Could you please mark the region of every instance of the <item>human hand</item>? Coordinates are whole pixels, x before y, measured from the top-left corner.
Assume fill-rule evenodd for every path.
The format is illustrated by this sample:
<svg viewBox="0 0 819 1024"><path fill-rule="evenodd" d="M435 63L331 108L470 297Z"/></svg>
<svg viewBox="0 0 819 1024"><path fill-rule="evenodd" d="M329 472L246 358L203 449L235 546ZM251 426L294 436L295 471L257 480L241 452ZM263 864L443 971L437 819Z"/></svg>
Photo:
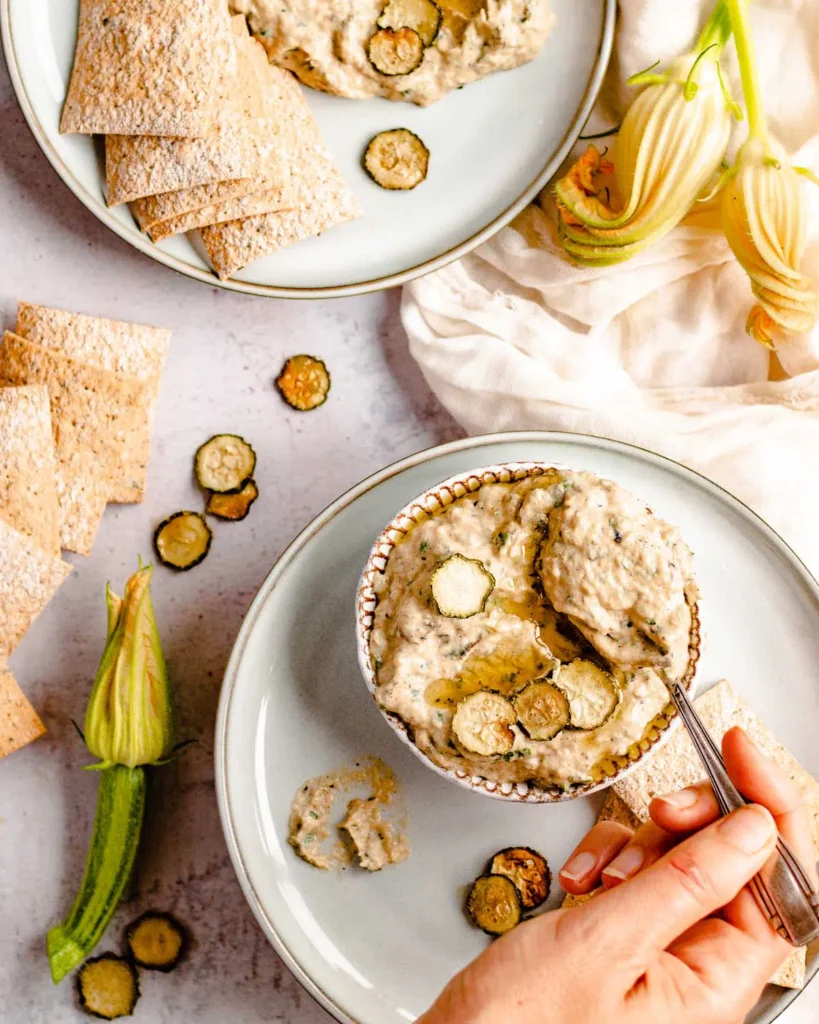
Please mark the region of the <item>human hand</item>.
<svg viewBox="0 0 819 1024"><path fill-rule="evenodd" d="M652 820L635 832L613 822L596 824L576 849L559 876L565 889L576 894L590 892L601 884L606 888L582 907L543 914L502 937L454 979L418 1024L586 1024L615 1021L619 1024L655 1024L678 1020L687 1024L725 1024L742 1020L758 998L764 984L791 949L770 927L745 886L773 853L778 825L816 884L813 844L797 789L782 771L764 759L741 729L733 729L723 739L723 755L736 786L755 803L721 819L708 782L653 801L650 810Z"/></svg>

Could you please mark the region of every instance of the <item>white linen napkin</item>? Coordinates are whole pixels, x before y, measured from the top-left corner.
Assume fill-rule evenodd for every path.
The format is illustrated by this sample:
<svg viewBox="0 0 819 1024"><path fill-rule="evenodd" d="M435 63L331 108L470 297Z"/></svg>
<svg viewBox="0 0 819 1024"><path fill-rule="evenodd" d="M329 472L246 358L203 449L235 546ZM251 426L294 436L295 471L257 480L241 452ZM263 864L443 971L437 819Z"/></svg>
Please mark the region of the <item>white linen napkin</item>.
<svg viewBox="0 0 819 1024"><path fill-rule="evenodd" d="M683 462L724 486L762 515L791 543L817 576L819 569L819 329L780 346L778 356L789 378L772 380L768 352L745 334L744 325L753 300L747 277L733 259L708 207L630 262L606 269L581 269L565 261L554 240L555 215L548 187L539 204L528 208L512 225L465 259L405 287L401 312L413 355L438 398L470 433L532 428L578 431L632 442ZM819 172L819 0L753 0L752 11L767 110L772 130L801 163ZM689 49L714 0L621 0L615 60L587 132L617 124L633 91L624 85L629 74ZM819 187L809 185L811 238L805 269L819 279ZM742 98L731 44L727 63L735 97ZM739 122L734 143L748 130Z"/></svg>

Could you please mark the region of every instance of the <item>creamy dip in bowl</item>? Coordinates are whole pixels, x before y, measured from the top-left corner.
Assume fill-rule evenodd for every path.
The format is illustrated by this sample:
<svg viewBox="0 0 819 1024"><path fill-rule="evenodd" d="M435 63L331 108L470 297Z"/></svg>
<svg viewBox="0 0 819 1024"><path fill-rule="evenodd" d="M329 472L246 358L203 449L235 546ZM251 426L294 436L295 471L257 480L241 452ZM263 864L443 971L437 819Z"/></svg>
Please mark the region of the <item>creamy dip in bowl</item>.
<svg viewBox="0 0 819 1024"><path fill-rule="evenodd" d="M698 596L689 552L675 528L663 522L621 486L585 471L530 462L483 468L445 481L406 506L382 532L371 552L360 583L357 604L358 655L365 681L389 724L418 757L444 777L490 796L533 802L551 802L584 795L610 784L663 740L674 717L661 672L680 679L691 689L699 650ZM491 592L466 617L455 617L436 602L433 574L455 556L481 574ZM527 685L547 682L571 698L574 718L549 739L536 738L523 710ZM595 728L579 728L571 669L596 665L616 696ZM465 742L460 724L480 693L509 712L500 724L488 723L501 745Z"/></svg>

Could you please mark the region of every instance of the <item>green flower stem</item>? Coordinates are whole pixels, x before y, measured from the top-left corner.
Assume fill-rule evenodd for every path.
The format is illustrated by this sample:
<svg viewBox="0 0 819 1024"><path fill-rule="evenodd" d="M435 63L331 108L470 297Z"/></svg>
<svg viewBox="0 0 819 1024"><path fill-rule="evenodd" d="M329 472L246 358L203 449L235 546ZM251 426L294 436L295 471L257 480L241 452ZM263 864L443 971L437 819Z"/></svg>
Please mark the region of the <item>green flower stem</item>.
<svg viewBox="0 0 819 1024"><path fill-rule="evenodd" d="M747 11L748 0L727 0L728 9L735 39L749 124L749 136L758 138L768 144L769 138L757 66L755 48Z"/></svg>

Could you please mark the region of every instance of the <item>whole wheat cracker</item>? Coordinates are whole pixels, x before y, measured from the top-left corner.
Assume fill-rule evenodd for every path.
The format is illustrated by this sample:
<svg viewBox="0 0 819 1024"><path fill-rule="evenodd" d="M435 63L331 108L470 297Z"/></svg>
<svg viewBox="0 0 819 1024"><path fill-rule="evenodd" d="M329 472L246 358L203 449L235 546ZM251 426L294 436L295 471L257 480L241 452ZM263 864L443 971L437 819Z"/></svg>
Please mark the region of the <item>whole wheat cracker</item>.
<svg viewBox="0 0 819 1024"><path fill-rule="evenodd" d="M237 69L227 6L222 0L92 0L81 0L74 64L59 129L64 133L143 135L198 137L208 134Z"/></svg>
<svg viewBox="0 0 819 1024"><path fill-rule="evenodd" d="M128 322L102 318L44 307L19 301L15 334L45 348L55 349L67 357L119 376L131 377L150 385L153 395L158 393L162 371L170 343L171 330Z"/></svg>
<svg viewBox="0 0 819 1024"><path fill-rule="evenodd" d="M194 213L204 207L218 204L235 198L239 198L252 194L258 185L255 178L246 178L223 182L212 182L192 188L143 197L131 203L130 208L141 230L149 234L153 228L164 221L182 217L187 214Z"/></svg>
<svg viewBox="0 0 819 1024"><path fill-rule="evenodd" d="M93 368L6 331L0 351L0 384L44 384L48 388L57 460L57 490L60 509L61 546L81 554L90 553L99 523L112 493L130 489L134 500L139 500L144 491L149 451L149 416L151 392L146 384Z"/></svg>
<svg viewBox="0 0 819 1024"><path fill-rule="evenodd" d="M56 461L47 388L39 386L0 388L0 518L18 531L28 536L46 553L58 556L60 549L59 514L56 479Z"/></svg>
<svg viewBox="0 0 819 1024"><path fill-rule="evenodd" d="M4 658L13 651L22 637L53 596L72 570L71 566L59 558L44 551L30 538L0 520L0 658Z"/></svg>
<svg viewBox="0 0 819 1024"><path fill-rule="evenodd" d="M211 182L238 179L261 174L265 150L263 113L264 105L260 82L251 53L255 45L248 35L245 19L237 15L231 21L237 60L237 75L209 133L202 138L182 138L110 134L106 138L106 181L108 206L114 206L146 196L190 188Z"/></svg>
<svg viewBox="0 0 819 1024"><path fill-rule="evenodd" d="M288 75L288 89L298 91L301 102L294 105L296 142L291 167L294 208L226 222L201 229L201 236L215 271L221 279L227 279L244 266L287 246L354 219L362 213L358 203L323 144L318 127L295 79Z"/></svg>
<svg viewBox="0 0 819 1024"><path fill-rule="evenodd" d="M22 748L46 733L46 729L36 712L23 693L6 663L0 659L0 759Z"/></svg>

